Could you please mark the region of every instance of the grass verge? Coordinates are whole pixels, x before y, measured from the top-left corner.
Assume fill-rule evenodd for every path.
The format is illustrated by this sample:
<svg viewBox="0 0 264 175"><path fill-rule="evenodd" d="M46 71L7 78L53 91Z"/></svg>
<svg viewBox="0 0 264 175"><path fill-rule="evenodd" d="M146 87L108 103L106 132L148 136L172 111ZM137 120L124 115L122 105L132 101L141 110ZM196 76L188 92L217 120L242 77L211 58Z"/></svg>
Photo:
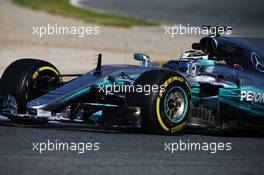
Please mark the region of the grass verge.
<svg viewBox="0 0 264 175"><path fill-rule="evenodd" d="M98 24L112 26L122 27L141 26L150 26L157 25L157 23L131 17L122 16L113 14L103 13L98 12L90 9L86 9L73 6L70 4L69 0L13 0L14 2L24 6L26 6L30 7L34 9L44 10L48 12L64 16L71 17L82 20L86 22L96 23Z"/></svg>

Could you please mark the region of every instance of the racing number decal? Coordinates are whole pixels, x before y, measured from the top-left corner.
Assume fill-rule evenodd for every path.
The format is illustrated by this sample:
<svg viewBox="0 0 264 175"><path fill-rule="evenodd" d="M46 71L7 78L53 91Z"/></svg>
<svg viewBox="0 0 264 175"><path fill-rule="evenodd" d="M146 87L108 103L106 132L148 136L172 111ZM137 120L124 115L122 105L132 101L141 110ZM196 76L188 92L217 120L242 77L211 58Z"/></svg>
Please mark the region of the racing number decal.
<svg viewBox="0 0 264 175"><path fill-rule="evenodd" d="M159 93L159 96L157 97L156 106L156 112L158 120L159 123L162 128L166 131L175 132L183 128L187 123L187 121L183 123L172 128L168 128L164 123L161 116L160 107L160 102L163 95L164 91L161 89ZM176 76L172 77L171 77L165 81L166 82L162 85L164 89L173 82L175 81L179 81L183 83L186 83L184 79L184 78Z"/></svg>

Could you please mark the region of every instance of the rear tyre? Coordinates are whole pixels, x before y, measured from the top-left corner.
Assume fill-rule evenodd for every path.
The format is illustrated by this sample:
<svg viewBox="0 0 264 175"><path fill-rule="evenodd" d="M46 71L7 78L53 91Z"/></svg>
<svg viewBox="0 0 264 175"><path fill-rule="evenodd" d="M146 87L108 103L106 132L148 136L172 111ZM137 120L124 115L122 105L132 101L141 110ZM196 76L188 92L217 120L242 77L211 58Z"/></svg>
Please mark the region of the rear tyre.
<svg viewBox="0 0 264 175"><path fill-rule="evenodd" d="M27 111L26 103L44 94L55 87L59 85L62 81L59 72L55 66L46 61L39 60L35 59L20 59L10 64L6 69L3 74L1 78L1 90L2 95L10 95L14 97L16 101L18 113L23 114Z"/></svg>
<svg viewBox="0 0 264 175"><path fill-rule="evenodd" d="M142 127L145 131L153 133L174 133L182 130L187 124L188 119L191 114L191 91L187 82L184 77L176 73L171 71L161 70L152 70L143 73L135 82L134 85L135 87L142 86L143 88L147 86L151 89L150 93L142 92L144 93L133 92L127 93L126 98L126 104L129 106L136 106L141 108L142 123Z"/></svg>

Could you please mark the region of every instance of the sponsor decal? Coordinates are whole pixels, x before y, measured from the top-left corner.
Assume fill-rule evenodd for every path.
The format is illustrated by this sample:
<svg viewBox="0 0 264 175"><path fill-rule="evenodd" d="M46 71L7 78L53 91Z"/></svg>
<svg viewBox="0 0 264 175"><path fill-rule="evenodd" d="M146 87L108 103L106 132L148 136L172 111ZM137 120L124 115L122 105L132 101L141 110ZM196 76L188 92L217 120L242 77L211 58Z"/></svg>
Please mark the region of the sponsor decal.
<svg viewBox="0 0 264 175"><path fill-rule="evenodd" d="M257 53L253 52L252 51L251 58L252 63L257 70L263 73L264 73L264 58L259 56Z"/></svg>
<svg viewBox="0 0 264 175"><path fill-rule="evenodd" d="M264 92L247 91L246 91L241 91L241 101L256 102L263 103L264 101Z"/></svg>

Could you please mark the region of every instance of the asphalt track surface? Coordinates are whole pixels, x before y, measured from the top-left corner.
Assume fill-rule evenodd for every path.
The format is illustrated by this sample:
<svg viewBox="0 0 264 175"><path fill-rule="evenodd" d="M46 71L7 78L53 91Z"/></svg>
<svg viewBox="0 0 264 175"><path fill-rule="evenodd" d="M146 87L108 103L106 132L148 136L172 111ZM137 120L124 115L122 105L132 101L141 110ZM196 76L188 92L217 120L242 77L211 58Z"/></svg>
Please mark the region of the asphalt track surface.
<svg viewBox="0 0 264 175"><path fill-rule="evenodd" d="M116 175L120 174L124 175L129 174L152 174L156 175L165 174L239 174L246 175L263 174L264 168L264 142L263 135L255 135L243 133L221 134L190 131L177 135L168 136L144 134L136 130L112 130L83 125L74 126L69 124L58 124L54 123L46 126L37 128L20 125L14 125L6 119L0 118L0 175L17 174L23 175L30 174L35 174L39 175L46 174L105 174ZM179 142L179 140L193 142L206 142L210 143L217 142L232 142L232 147L231 151L224 151L213 154L206 152L197 151L183 152L177 151L172 154L165 150L164 143L175 142ZM81 154L71 151L46 151L41 154L33 149L32 143L41 142L46 142L47 140L65 142L100 142L100 147L99 151L87 152Z"/></svg>
<svg viewBox="0 0 264 175"><path fill-rule="evenodd" d="M135 17L152 20L156 20L167 23L176 24L180 24L194 26L210 25L229 26L233 27L232 33L238 35L252 37L252 36L259 37L264 37L263 29L264 25L263 21L264 11L263 12L264 1L260 0L243 1L241 0L192 0L154 0L114 0L79 0L79 4L85 7L92 8L100 11Z"/></svg>

